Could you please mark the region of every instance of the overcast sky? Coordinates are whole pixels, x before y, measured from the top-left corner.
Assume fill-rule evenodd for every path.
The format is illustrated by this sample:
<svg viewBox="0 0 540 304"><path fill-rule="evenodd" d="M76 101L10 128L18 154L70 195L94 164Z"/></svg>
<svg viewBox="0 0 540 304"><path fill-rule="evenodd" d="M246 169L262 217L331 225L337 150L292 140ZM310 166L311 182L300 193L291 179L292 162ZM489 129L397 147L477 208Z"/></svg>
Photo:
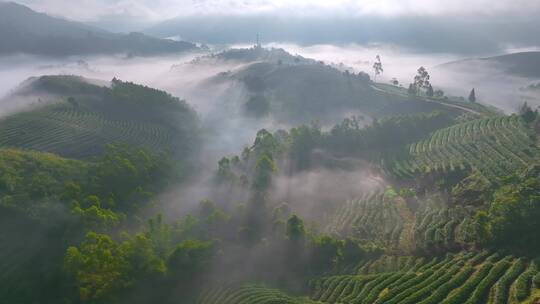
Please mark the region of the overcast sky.
<svg viewBox="0 0 540 304"><path fill-rule="evenodd" d="M113 16L126 17L138 17L140 22L158 21L178 16L207 14L214 15L227 15L236 14L251 15L255 14L312 15L374 15L394 16L415 14L420 15L493 15L540 15L540 0L143 0L142 0L19 0L19 2L39 11L76 20L87 21L95 21Z"/></svg>
<svg viewBox="0 0 540 304"><path fill-rule="evenodd" d="M523 48L540 47L540 0L15 0L37 11L86 23L115 32L126 32L139 31L159 37L169 37L214 45L252 42L256 33L260 33L264 41L279 42L292 42L309 45L318 44L392 44L422 52L439 52L488 55L504 53L507 48Z"/></svg>

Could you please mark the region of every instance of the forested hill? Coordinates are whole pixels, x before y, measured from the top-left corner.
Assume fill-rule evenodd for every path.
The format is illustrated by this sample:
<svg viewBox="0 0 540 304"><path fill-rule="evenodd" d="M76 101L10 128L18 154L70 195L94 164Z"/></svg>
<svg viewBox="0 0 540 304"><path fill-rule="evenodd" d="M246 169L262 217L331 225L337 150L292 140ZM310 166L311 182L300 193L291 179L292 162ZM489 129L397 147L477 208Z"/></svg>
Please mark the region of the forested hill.
<svg viewBox="0 0 540 304"><path fill-rule="evenodd" d="M0 2L0 54L9 54L22 53L53 56L59 56L89 54L117 54L121 53L133 55L148 55L183 52L197 50L196 45L188 42L161 39L139 33L117 34L76 22L57 18L36 12L25 6L12 2Z"/></svg>
<svg viewBox="0 0 540 304"><path fill-rule="evenodd" d="M44 92L49 93L30 110L7 116L0 121L0 171L0 269L0 299L13 303L195 303L266 304L287 303L389 303L430 304L537 303L540 297L539 244L540 150L539 145L540 115L525 104L519 114L507 116L489 112L421 111L378 119L365 126L354 116L324 130L315 123L273 132L259 129L251 145L239 149L239 155L222 157L205 186L210 189L206 198L184 216L170 221L158 213L163 199L159 194L172 185L177 186L189 173L191 148L196 146L197 124L193 113L183 102L164 92L114 79L109 86L99 86L74 76L49 76L28 80L18 94L31 98ZM182 208L190 195L182 195L166 208ZM415 96L416 103L429 103L421 96ZM364 180L377 181L366 187ZM99 152L89 149L104 146Z"/></svg>
<svg viewBox="0 0 540 304"><path fill-rule="evenodd" d="M197 116L187 103L163 91L115 79L110 82L97 82L77 76L46 76L29 79L4 100L27 101L25 110L0 117L0 303L144 304L149 303L306 304L403 304L535 304L540 302L540 114L525 103L516 114L506 115L476 102L474 90L468 100L450 97L433 87L423 67L409 88L372 82L364 73L354 74L319 63L254 59L234 71L221 73L210 80L239 82L249 95L244 113L255 120L270 114L295 127L255 130L250 123L241 126L254 134L252 143L210 165L199 150L201 132ZM330 114L327 125L297 123ZM210 139L205 147L218 149Z"/></svg>
<svg viewBox="0 0 540 304"><path fill-rule="evenodd" d="M456 118L443 113L404 115L379 120L367 127L361 127L355 118L346 119L329 130L323 130L316 125L305 125L272 133L265 130L259 131L252 145L237 156L225 157L219 162L217 177L221 184L230 187L228 194L242 192L249 193L245 209L250 225L244 228L246 242L256 242L272 253L262 256L256 265L265 271L264 279L255 274L232 283L223 276L221 282L204 289L197 303L468 303L537 303L540 299L539 244L537 232L540 227L536 219L540 214L540 151L539 144L540 116L525 104L518 115L468 114ZM280 194L278 185L284 180L294 183L296 179L315 184L318 176L322 179L314 191L325 198L326 182L340 185L350 183L360 186L360 181L354 179L324 180L334 172L354 172L363 166L361 161L366 161L385 182L384 186L376 185L349 200L323 199L318 204L311 195L307 201L290 193ZM216 201L227 206L230 197L214 197ZM295 285L296 280L304 280L304 285Z"/></svg>
<svg viewBox="0 0 540 304"><path fill-rule="evenodd" d="M364 124L370 123L373 119L402 114L429 113L433 111L444 112L454 116L467 112L475 112L487 110L481 104L448 105L452 101L443 95L428 98L424 95L410 94L399 85L380 85L372 81L367 73L363 72L356 73L346 66L326 63L291 54L281 49L269 49L255 46L247 49L232 49L195 59L190 64L202 68L210 64L229 64L230 70L220 73L205 82L205 86L220 86L224 83L240 84L245 90L247 98L239 100L242 113L250 117L261 118L268 117L286 125L307 123L318 121L326 126L338 122L347 116L354 115L364 118Z"/></svg>
<svg viewBox="0 0 540 304"><path fill-rule="evenodd" d="M403 114L428 113L436 110L458 115L466 111L445 106L439 103L427 102L418 96L407 94L401 95L379 89L374 86L366 73L361 72L357 74L346 71L342 71L322 63L285 63L264 61L253 63L242 69L218 76L216 80L230 79L238 81L244 84L249 94L245 109L248 114L258 117L270 116L286 123L308 123L315 120L325 123L334 123L339 121L345 116L353 114L361 115L369 121L374 118Z"/></svg>
<svg viewBox="0 0 540 304"><path fill-rule="evenodd" d="M293 55L281 48L264 48L258 45L256 45L250 48L234 48L197 58L191 62L195 64L199 63L214 64L212 63L226 62L249 63L260 61L289 64L294 63L313 64L318 62L313 59L309 59L299 55Z"/></svg>
<svg viewBox="0 0 540 304"><path fill-rule="evenodd" d="M27 80L21 88L5 98L32 99L27 108L17 113L0 117L0 223L0 303L58 303L66 301L91 301L102 291L85 289L79 292L67 269L85 264L94 272L82 280L97 278L102 268L85 259L77 259L75 249L68 246L81 242L87 236L102 245L113 241L95 233L140 226L140 215L154 206L158 195L173 185L178 185L193 173L195 153L199 144L199 123L197 115L185 102L162 91L116 79L104 86L92 84L85 78L74 76L44 76ZM132 252L131 258L145 250L144 237L140 235L127 242L122 250ZM118 271L111 268L106 276L114 289L130 285L115 275ZM106 255L116 256L119 250L106 250L96 262L101 263ZM151 266L150 273L158 273L163 269L158 265Z"/></svg>
<svg viewBox="0 0 540 304"><path fill-rule="evenodd" d="M2 101L8 103L12 99L31 104L28 108L20 112L0 119L0 147L21 148L54 153L66 157L82 159L100 155L108 144L125 144L135 147L142 147L159 152L166 152L184 159L195 150L197 145L198 119L196 114L185 102L162 91L114 79L108 87L92 84L80 76L43 76L28 80L17 90Z"/></svg>

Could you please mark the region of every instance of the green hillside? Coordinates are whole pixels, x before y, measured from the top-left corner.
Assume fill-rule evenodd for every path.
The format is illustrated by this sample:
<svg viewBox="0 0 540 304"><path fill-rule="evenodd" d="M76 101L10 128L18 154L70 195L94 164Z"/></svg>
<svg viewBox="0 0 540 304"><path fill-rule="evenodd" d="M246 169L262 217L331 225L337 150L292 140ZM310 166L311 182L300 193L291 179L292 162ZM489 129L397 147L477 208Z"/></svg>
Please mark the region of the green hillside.
<svg viewBox="0 0 540 304"><path fill-rule="evenodd" d="M348 237L367 242L374 242L384 247L390 252L427 253L432 254L470 247L477 236L473 226L474 218L474 207L458 205L454 206L448 206L440 195L428 195L420 199L404 198L391 189L387 189L386 193L375 193L361 199L349 201L343 204L339 204L335 212L329 217L326 231L342 238ZM413 200L416 210L413 209Z"/></svg>
<svg viewBox="0 0 540 304"><path fill-rule="evenodd" d="M448 255L444 258L424 259L401 257L384 256L377 260L368 261L360 267L356 274L339 276L333 276L316 279L311 282L311 299L325 303L442 303L520 303L524 302L535 303L538 299L538 295L532 295L533 290L539 287L531 282L532 278L538 273L537 262L532 260L482 252L463 252L455 255Z"/></svg>
<svg viewBox="0 0 540 304"><path fill-rule="evenodd" d="M445 107L448 108L460 109L468 113L484 115L491 115L500 114L500 110L495 107L476 102L472 102L466 101L464 97L460 96L445 96L435 97L437 96L427 97L424 93L420 92L416 97L426 102L432 103L436 103ZM401 86L382 83L374 83L373 86L379 90L387 94L405 97L410 96L407 89Z"/></svg>
<svg viewBox="0 0 540 304"><path fill-rule="evenodd" d="M413 304L446 303L535 303L539 300L537 291L539 284L532 279L539 273L537 261L492 253L484 252L463 252L438 258L418 258L411 256L386 256L361 263L354 274L329 276L314 279L309 282L310 299L304 299L291 297L271 288L260 286L244 286L236 288L218 288L204 292L197 303L307 303L409 303Z"/></svg>
<svg viewBox="0 0 540 304"><path fill-rule="evenodd" d="M0 300L15 303L26 303L44 300L47 303L54 303L65 297L64 273L62 264L66 248L71 242L79 242L89 230L103 231L133 221L131 214L148 207L149 201L170 183L177 180L179 167L168 156L138 149L133 150L127 147L109 146L104 154L90 161L73 160L42 152L24 151L13 149L0 149L0 259Z"/></svg>
<svg viewBox="0 0 540 304"><path fill-rule="evenodd" d="M408 147L408 153L402 159L395 161L389 170L399 176L411 175L415 172L449 171L459 168L472 168L479 171L490 180L515 171L524 169L527 165L538 160L539 150L537 141L531 130L526 127L522 119L518 116L495 116L469 121L436 131L431 136Z"/></svg>
<svg viewBox="0 0 540 304"><path fill-rule="evenodd" d="M348 119L328 130L312 125L271 133L265 130L259 131L252 146L245 148L241 155L222 159L219 164L218 177L222 185L254 195L246 205L264 209L273 216L259 219L272 227L261 245L278 255L283 254L282 265L287 264L290 282L277 279L271 270L265 280L256 275L218 292L213 289L217 298L200 298L235 303L257 303L258 297L284 297L278 303L312 303L444 303L537 303L540 299L540 285L537 265L540 245L535 232L538 228L540 176L537 126L539 121L537 112L526 108L517 115L496 115L489 109L480 112L471 107L466 115L454 116L444 112L398 116L377 121L367 127L359 127L356 118ZM346 201L328 201L323 207L313 204L314 210L307 211L302 201L273 202L269 180L295 179L307 172L354 171L354 160L363 160L391 186L373 188L360 196ZM295 210L306 217L306 228L298 228L298 218L293 214L286 221L280 218L285 210ZM257 296L248 292L255 281L269 285L257 285ZM305 284L298 287L290 277L301 278ZM285 240L279 238L279 226L284 224ZM331 180L335 184L359 181ZM309 295L310 299L295 298L299 295ZM303 231L304 239L294 235ZM279 251L280 246L285 246L284 253Z"/></svg>
<svg viewBox="0 0 540 304"><path fill-rule="evenodd" d="M0 302L19 303L62 303L70 294L64 266L64 257L70 244L79 243L89 231L103 232L130 226L141 220L135 215L154 206L157 195L172 185L176 185L188 176L193 168L192 158L197 149L199 138L198 118L193 110L184 102L162 91L114 79L109 87L94 85L81 77L67 76L45 76L27 81L20 89L6 98L40 100L25 111L3 117L0 121L0 284Z"/></svg>
<svg viewBox="0 0 540 304"><path fill-rule="evenodd" d="M107 144L122 144L149 149L158 152L165 152L187 156L195 143L197 124L196 116L186 103L163 92L145 87L114 80L110 88L93 85L81 78L66 76L44 76L33 81L21 90L20 95L39 94L53 94L52 102L43 102L35 108L0 119L0 147L5 147L50 152L66 157L83 159L101 154Z"/></svg>
<svg viewBox="0 0 540 304"><path fill-rule="evenodd" d="M452 115L458 115L468 110L457 107L450 107L434 102L427 102L421 98L414 96L389 93L374 86L366 73L355 74L341 71L331 66L316 62L278 62L274 61L255 62L238 71L220 75L221 78L236 80L244 83L249 93L248 101L245 106L248 114L259 116L269 115L287 123L308 123L314 120L335 123L351 113L373 118L420 113L428 113L434 111L446 112Z"/></svg>
<svg viewBox="0 0 540 304"><path fill-rule="evenodd" d="M327 231L339 235L343 237L348 236L361 240L374 241L379 241L390 247L397 247L406 221L406 214L401 214L407 208L402 200L393 190L389 189L384 193L378 193L370 195L365 198L357 200L349 201L342 205L331 218L331 222L328 224Z"/></svg>
<svg viewBox="0 0 540 304"><path fill-rule="evenodd" d="M197 64L201 63L210 64L217 62L251 63L260 61L284 64L303 63L313 64L317 62L312 59L308 59L298 55L295 56L280 48L271 48L269 49L258 46L254 46L250 48L229 49L224 51L213 54L200 57L193 60L192 63Z"/></svg>
<svg viewBox="0 0 540 304"><path fill-rule="evenodd" d="M269 304L273 303L292 304L314 304L319 302L312 301L306 298L297 298L289 296L278 290L269 288L262 286L253 285L251 286L243 286L236 288L218 288L205 292L197 301L198 304L217 304L254 303Z"/></svg>
<svg viewBox="0 0 540 304"><path fill-rule="evenodd" d="M241 127L255 135L252 144L238 148L238 155L224 155L215 165L209 164L199 145L213 150L220 147L203 137L196 113L185 102L162 91L115 79L102 85L76 76L46 76L28 80L5 100L28 100L28 109L0 118L0 303L144 304L148 303L303 304L329 303L382 304L529 304L540 303L540 152L539 148L540 114L524 104L517 114L506 115L482 105L414 91L404 94L402 87L375 84L361 74L353 75L319 63L275 62L273 57L215 77L242 82L249 94L245 113L266 123L265 114L289 125L309 121L286 130L254 129L247 123ZM425 90L435 95L431 86Z"/></svg>

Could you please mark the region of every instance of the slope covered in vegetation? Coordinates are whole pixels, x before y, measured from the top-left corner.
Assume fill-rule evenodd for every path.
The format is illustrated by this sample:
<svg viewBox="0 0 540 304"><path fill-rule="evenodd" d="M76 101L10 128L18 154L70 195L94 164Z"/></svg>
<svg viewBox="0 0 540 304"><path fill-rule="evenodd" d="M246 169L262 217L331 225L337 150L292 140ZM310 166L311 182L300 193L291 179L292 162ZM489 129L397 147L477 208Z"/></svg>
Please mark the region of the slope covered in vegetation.
<svg viewBox="0 0 540 304"><path fill-rule="evenodd" d="M537 113L525 107L521 113L508 116L485 114L479 118L448 116L438 113L403 116L376 121L371 126L362 128L351 118L325 132L315 125L271 133L264 130L259 132L253 146L246 148L241 156L222 159L219 164L218 179L231 187L255 191L249 185L256 184L261 176L260 161L271 163L270 177L265 175L265 186L272 179L294 178L312 170L350 170L351 159L361 159L376 167L392 187L381 188L344 202L333 201L322 216L309 219L316 225L309 233L327 233L326 252L333 262L320 265L322 272L307 271L304 287L300 289L274 282L268 288L280 287L285 293L310 295L311 300L323 303L534 303L538 301L537 260L540 253L536 232L538 228L540 176L538 166L538 136L535 127L539 121ZM283 207L272 200L272 187L267 187L263 195L247 205L258 203L257 208L281 212ZM248 295L237 303L253 303ZM293 210L301 207L291 201L287 207ZM261 294L272 290L259 287ZM286 231L292 228L288 220ZM383 252L387 254L377 258Z"/></svg>
<svg viewBox="0 0 540 304"><path fill-rule="evenodd" d="M517 170L522 170L529 164L538 160L539 154L535 136L531 132L525 125L520 116L496 116L469 121L436 131L430 137L409 146L409 152L404 161L397 161L391 170L399 176L410 174L415 171L423 172L453 170L457 168L471 167L479 171L486 177L490 179L502 176L507 172L513 172Z"/></svg>
<svg viewBox="0 0 540 304"><path fill-rule="evenodd" d="M204 153L197 159L199 129L197 117L186 103L161 91L113 79L110 86L100 86L72 76L42 77L28 82L13 96L38 99L36 107L0 119L0 303L246 303L397 303L535 303L539 302L540 212L539 114L524 104L519 114L503 115L480 105L465 105L426 97L412 86L409 94L375 84L361 74L353 75L319 63L277 62L270 56L241 70L216 76L243 82L251 96L246 114L264 114L264 108L291 124L329 113L340 117L353 108L370 117L351 116L328 128L315 122L283 130L258 130L252 142L237 155L224 155L212 172L192 160L208 163ZM187 184L178 184L192 172L200 173ZM197 205L192 203L193 192L206 198ZM171 199L171 204L163 211L160 202ZM172 187L172 195L160 195Z"/></svg>
<svg viewBox="0 0 540 304"><path fill-rule="evenodd" d="M214 60L238 62L244 63L236 69L221 73L214 78L212 82L219 83L229 80L241 83L247 91L247 100L244 105L245 112L251 116L260 117L269 116L281 122L288 124L308 123L314 120L327 124L336 122L353 113L364 116L368 124L372 118L379 118L396 115L427 113L434 111L444 112L456 116L467 111L458 107L450 107L434 102L427 102L417 96L391 93L374 85L368 74L363 72L355 73L351 72L344 66L337 66L292 55L276 48L271 50L256 47L249 49L234 49L208 57L203 57L193 62L199 64Z"/></svg>
<svg viewBox="0 0 540 304"><path fill-rule="evenodd" d="M0 149L0 226L1 249L0 254L1 281L0 298L7 301L24 303L44 300L51 303L56 302L65 297L66 282L62 264L66 248L69 244L80 241L87 231L106 231L133 221L132 214L147 207L154 196L178 178L175 163L166 155L120 146L108 146L104 154L91 162L62 158L56 155L40 152L30 152L12 149Z"/></svg>
<svg viewBox="0 0 540 304"><path fill-rule="evenodd" d="M199 133L198 120L193 110L184 102L164 92L114 79L110 88L93 85L79 77L65 76L45 76L31 81L17 93L17 97L44 98L33 108L2 118L0 122L0 286L0 302L21 303L56 303L80 297L84 301L91 301L98 294L128 285L132 280L112 275L124 268L129 258L134 268L129 271L138 272L139 262L147 258L146 274L154 274L163 272L163 262L154 257L141 257L137 255L147 249L148 243L142 235L125 238L119 246L105 233L139 224L138 214L153 207L158 194L188 177L193 166L192 157L197 147ZM94 264L103 262L106 254L115 256L108 266L101 269ZM87 244L86 250L68 250L68 246L82 242ZM91 288L97 282L102 282L110 287ZM83 274L82 265L89 266L87 276ZM108 246L101 251L93 246ZM80 279L78 286L73 277ZM121 252L124 256L116 258Z"/></svg>
<svg viewBox="0 0 540 304"><path fill-rule="evenodd" d="M116 34L78 22L71 21L61 18L54 17L34 11L23 5L12 2L0 2L0 39L2 43L0 47L0 54L14 54L21 53L51 56L64 56L90 54L112 54L125 53L133 55L151 55L194 51L198 49L196 45L188 42L161 39L139 33L121 34Z"/></svg>
<svg viewBox="0 0 540 304"><path fill-rule="evenodd" d="M377 260L369 261L360 268L356 274L351 275L331 276L313 280L310 285L312 286L311 298L326 303L446 303L519 303L528 299L532 304L539 299L530 298L532 289L537 288L530 280L530 275L537 270L536 261L484 252L464 252L453 255L429 260L402 257L383 257Z"/></svg>
<svg viewBox="0 0 540 304"><path fill-rule="evenodd" d="M186 103L161 91L113 79L111 87L101 87L89 83L82 78L67 76L44 76L33 80L19 92L19 95L42 95L47 96L32 109L0 119L0 146L49 152L72 158L87 158L101 154L107 144L122 144L181 155L186 158L196 144L197 128L197 116Z"/></svg>

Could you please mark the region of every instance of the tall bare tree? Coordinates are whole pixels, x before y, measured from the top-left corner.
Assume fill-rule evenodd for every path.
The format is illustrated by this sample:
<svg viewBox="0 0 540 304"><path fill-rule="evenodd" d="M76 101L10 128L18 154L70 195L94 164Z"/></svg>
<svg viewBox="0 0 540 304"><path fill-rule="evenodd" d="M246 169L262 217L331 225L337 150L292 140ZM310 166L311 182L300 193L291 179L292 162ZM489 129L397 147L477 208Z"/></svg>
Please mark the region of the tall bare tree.
<svg viewBox="0 0 540 304"><path fill-rule="evenodd" d="M383 69L382 63L379 54L378 56L377 54L376 59L373 65L374 73L375 71L374 77L374 81L376 81L377 76L381 74L384 70Z"/></svg>

